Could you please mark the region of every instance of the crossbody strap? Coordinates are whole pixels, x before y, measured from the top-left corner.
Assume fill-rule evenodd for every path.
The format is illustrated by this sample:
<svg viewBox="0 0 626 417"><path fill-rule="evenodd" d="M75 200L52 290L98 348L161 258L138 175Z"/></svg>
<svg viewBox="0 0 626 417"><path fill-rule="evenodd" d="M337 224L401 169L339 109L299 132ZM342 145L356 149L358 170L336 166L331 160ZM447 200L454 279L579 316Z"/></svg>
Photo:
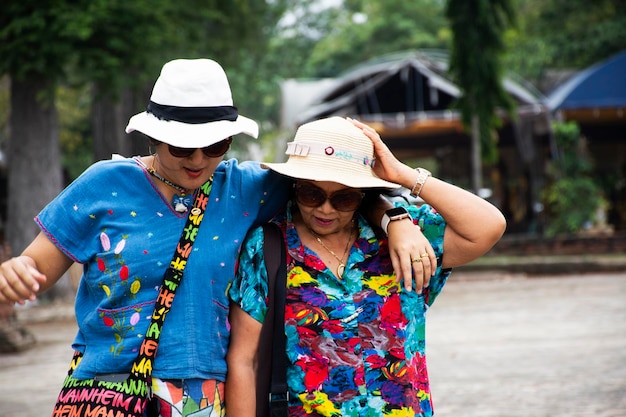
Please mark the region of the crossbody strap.
<svg viewBox="0 0 626 417"><path fill-rule="evenodd" d="M165 272L163 282L156 300L151 320L137 357L132 366L131 373L138 377L150 377L153 367L153 362L155 357L162 328L166 315L170 311L176 291L180 284L183 276L183 272L199 229L208 201L208 196L212 187L213 179L212 176L203 186L199 188L193 205L190 211L172 259Z"/></svg>
<svg viewBox="0 0 626 417"><path fill-rule="evenodd" d="M284 315L286 292L286 257L283 236L278 226L273 223L268 223L263 226L264 238L264 257L268 278L268 308L262 328L258 355L259 359L257 375L257 400L256 413L257 417L265 417L276 413L280 409L286 410L288 398L288 390L286 380L287 359L285 346L286 340L284 328Z"/></svg>

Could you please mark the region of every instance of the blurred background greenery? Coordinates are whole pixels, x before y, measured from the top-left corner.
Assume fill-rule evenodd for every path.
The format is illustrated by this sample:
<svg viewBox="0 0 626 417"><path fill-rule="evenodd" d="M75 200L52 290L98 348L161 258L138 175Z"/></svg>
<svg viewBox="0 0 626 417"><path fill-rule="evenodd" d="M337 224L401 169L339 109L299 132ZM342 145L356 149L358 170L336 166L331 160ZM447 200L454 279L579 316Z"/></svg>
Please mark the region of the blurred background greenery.
<svg viewBox="0 0 626 417"><path fill-rule="evenodd" d="M411 50L442 50L450 53L452 74L470 98L471 81L463 82L465 63L487 66L485 79L513 73L545 92L547 73L585 68L626 48L626 0L599 0L592 2L577 0L315 0L176 0L6 0L0 3L0 147L4 158L3 165L1 220L14 230L9 233L14 249L21 248L37 232L30 219L52 198L91 163L119 152L127 156L148 153L144 141L130 140L123 130L130 115L143 110L162 65L173 58L209 57L221 63L228 75L239 112L258 121L261 127L260 141L236 141L230 155L243 159L279 159L277 144L291 133L281 126L281 81L289 79L316 79L336 76L358 64L389 53ZM558 201L564 189L546 190L546 201ZM580 198L577 184L560 184ZM506 102L496 98L492 105L506 107ZM571 231L566 225L555 232Z"/></svg>

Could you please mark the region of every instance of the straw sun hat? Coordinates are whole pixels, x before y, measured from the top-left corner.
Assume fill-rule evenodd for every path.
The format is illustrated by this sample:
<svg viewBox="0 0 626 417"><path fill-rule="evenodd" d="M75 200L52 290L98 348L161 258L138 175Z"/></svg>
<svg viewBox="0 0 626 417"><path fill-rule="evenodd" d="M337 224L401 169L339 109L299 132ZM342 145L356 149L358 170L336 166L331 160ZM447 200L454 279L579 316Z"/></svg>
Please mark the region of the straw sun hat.
<svg viewBox="0 0 626 417"><path fill-rule="evenodd" d="M262 166L276 172L293 178L317 181L331 181L355 188L399 188L399 185L378 178L373 172L372 167L374 162L373 145L371 141L362 131L345 118L337 117L331 117L304 124L298 128L293 142L288 143L286 153L289 157L286 163L263 163Z"/></svg>
<svg viewBox="0 0 626 417"><path fill-rule="evenodd" d="M165 64L154 86L147 110L132 117L126 128L126 132L139 131L154 139L179 147L188 148L200 148L205 147L237 134L243 133L255 138L259 135L257 122L238 114L237 108L233 106L232 95L227 77L222 67L215 61L208 59L176 59Z"/></svg>

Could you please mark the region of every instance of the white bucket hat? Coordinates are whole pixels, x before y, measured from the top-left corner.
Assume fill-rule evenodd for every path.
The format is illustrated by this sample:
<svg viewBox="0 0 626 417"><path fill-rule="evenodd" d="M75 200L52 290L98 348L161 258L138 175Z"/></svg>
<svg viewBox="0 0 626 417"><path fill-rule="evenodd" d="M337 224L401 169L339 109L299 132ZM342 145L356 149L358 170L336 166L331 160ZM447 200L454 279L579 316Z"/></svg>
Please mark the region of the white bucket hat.
<svg viewBox="0 0 626 417"><path fill-rule="evenodd" d="M126 132L139 131L154 139L182 148L200 148L205 147L237 134L244 133L257 139L258 133L258 126L256 122L239 114L233 103L229 82L223 68L215 61L208 59L176 59L165 64L154 86L149 104L146 111L132 116L126 128Z"/></svg>
<svg viewBox="0 0 626 417"><path fill-rule="evenodd" d="M345 118L337 117L330 117L303 124L298 128L293 142L288 143L286 153L289 157L286 163L262 163L263 167L293 178L317 181L327 181L336 182L354 188L399 188L400 185L380 179L373 172L372 167L374 163L373 145L370 139L357 127Z"/></svg>

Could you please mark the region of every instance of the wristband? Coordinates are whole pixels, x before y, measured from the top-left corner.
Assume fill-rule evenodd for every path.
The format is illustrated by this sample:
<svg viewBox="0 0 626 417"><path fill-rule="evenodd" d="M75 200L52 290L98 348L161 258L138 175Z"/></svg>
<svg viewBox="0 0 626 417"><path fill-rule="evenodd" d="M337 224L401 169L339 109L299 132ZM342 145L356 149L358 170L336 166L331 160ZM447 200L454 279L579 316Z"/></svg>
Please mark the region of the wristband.
<svg viewBox="0 0 626 417"><path fill-rule="evenodd" d="M431 172L423 168L416 168L418 175L415 183L410 191L410 195L415 198L419 197L421 191L427 179L432 175Z"/></svg>
<svg viewBox="0 0 626 417"><path fill-rule="evenodd" d="M388 234L388 226L391 221L395 221L409 218L408 219L412 221L412 218L407 210L403 207L396 207L385 211L385 212L381 220L381 227L386 234Z"/></svg>

